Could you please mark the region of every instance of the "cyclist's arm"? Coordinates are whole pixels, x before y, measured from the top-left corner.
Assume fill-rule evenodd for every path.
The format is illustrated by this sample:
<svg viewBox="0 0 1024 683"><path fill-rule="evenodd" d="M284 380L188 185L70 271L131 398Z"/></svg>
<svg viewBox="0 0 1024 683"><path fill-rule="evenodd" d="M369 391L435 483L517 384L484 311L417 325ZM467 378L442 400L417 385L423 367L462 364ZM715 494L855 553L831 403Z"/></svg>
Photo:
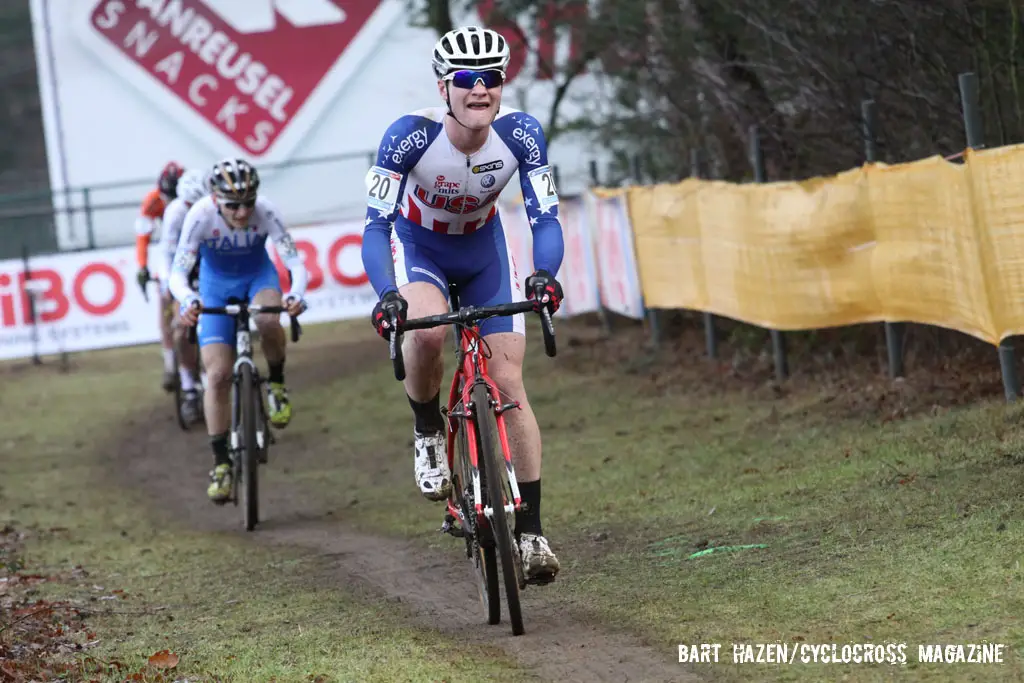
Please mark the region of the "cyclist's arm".
<svg viewBox="0 0 1024 683"><path fill-rule="evenodd" d="M496 123L504 139L517 158L520 183L526 211L532 231L534 268L556 275L561 265L564 253L564 244L562 230L558 217L558 197L554 182L554 175L548 161L546 140L540 123L533 117L522 112L500 118Z"/></svg>
<svg viewBox="0 0 1024 683"><path fill-rule="evenodd" d="M162 200L157 191L152 191L144 198L141 208L140 213L135 222L137 264L140 269L148 267L148 249L152 238L152 234L161 218L164 208Z"/></svg>
<svg viewBox="0 0 1024 683"><path fill-rule="evenodd" d="M185 216L184 223L185 227L179 240L175 252L171 269L169 286L172 296L178 301L183 303L190 297L196 294L190 287L189 276L197 259L199 250L203 237L203 230L206 222L202 218L201 213L196 210L198 204L192 207Z"/></svg>
<svg viewBox="0 0 1024 683"><path fill-rule="evenodd" d="M280 213L273 204L264 198L261 198L268 227L268 236L273 242L279 256L291 274L291 287L287 293L303 299L308 282L308 274L302 258L297 249L294 241L281 220Z"/></svg>
<svg viewBox="0 0 1024 683"><path fill-rule="evenodd" d="M391 249L391 233L405 189L409 172L416 164L430 142L423 144L422 148L413 147L403 152L398 149L401 143L408 141L418 130L423 129L423 138L428 139L426 131L432 122L422 117L407 114L394 122L385 133L379 146L375 164L368 172L365 179L367 194L367 208L361 255L365 271L379 298L389 292L397 291L393 257Z"/></svg>

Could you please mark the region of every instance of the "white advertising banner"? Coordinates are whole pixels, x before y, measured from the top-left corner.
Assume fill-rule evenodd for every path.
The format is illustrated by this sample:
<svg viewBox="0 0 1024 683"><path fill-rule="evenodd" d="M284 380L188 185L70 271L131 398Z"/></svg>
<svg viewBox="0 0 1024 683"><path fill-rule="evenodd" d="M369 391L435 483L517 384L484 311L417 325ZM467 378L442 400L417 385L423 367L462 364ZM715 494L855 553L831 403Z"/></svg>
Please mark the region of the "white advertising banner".
<svg viewBox="0 0 1024 683"><path fill-rule="evenodd" d="M208 168L218 159L234 155L248 158L260 170L264 185L293 226L356 219L366 212L364 177L387 127L405 113L443 104L430 64L436 33L431 29L412 25L407 0L30 0L51 187L54 191L58 239L61 249L86 248L90 229L100 247L127 244L142 195L154 187L161 168L171 160L188 167ZM536 19L525 13L494 26L514 47L502 103L534 114L546 128L557 95L560 121L588 116L597 105L598 80L586 71L574 78L567 92L560 92L561 78L542 67L549 62L566 69L579 48L579 35L541 31ZM578 133L566 132L549 149L550 162L559 168L563 189L571 194L587 182L591 159L604 163L609 156ZM485 0L466 13L453 6L456 25L476 24L498 4ZM63 213L66 204L80 207L87 201L93 212ZM78 189L90 187L88 198Z"/></svg>
<svg viewBox="0 0 1024 683"><path fill-rule="evenodd" d="M557 315L567 317L598 311L600 307L596 262L592 234L583 200L575 198L560 198L558 209L565 248L562 264L556 276L562 286L564 299ZM517 269L519 282L524 285L527 277L533 272L532 243L532 234L523 205L519 202L502 204L500 208L502 222Z"/></svg>
<svg viewBox="0 0 1024 683"><path fill-rule="evenodd" d="M632 228L628 210L627 198L625 194L603 197L588 193L589 212L592 216L598 257L599 284L602 304L607 309L624 316L637 319L644 318L643 300L635 257Z"/></svg>
<svg viewBox="0 0 1024 683"><path fill-rule="evenodd" d="M156 342L159 338L158 286L149 285L147 303L135 279L137 269L134 247L123 247L33 258L30 262L31 287L37 291L38 352L42 355ZM361 253L363 222L355 221L291 230L311 277L306 297L309 307L301 319L305 324L368 316L377 298L362 267ZM29 301L22 260L0 261L0 359L32 356L34 346ZM277 266L286 290L287 274L271 245L267 249ZM156 245L150 251L151 263L156 257Z"/></svg>

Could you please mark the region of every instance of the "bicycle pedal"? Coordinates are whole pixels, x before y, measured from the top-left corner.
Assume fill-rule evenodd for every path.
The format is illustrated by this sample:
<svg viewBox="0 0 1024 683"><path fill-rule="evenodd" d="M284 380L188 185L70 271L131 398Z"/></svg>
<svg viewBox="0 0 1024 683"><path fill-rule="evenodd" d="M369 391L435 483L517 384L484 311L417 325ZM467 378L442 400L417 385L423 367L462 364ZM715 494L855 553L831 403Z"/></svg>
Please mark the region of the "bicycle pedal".
<svg viewBox="0 0 1024 683"><path fill-rule="evenodd" d="M545 574L536 576L525 578L523 582L527 585L542 586L552 583L556 578L556 574Z"/></svg>
<svg viewBox="0 0 1024 683"><path fill-rule="evenodd" d="M455 519L452 515L446 514L442 526L439 530L440 533L446 533L459 538L465 537L465 533L463 529L454 523Z"/></svg>

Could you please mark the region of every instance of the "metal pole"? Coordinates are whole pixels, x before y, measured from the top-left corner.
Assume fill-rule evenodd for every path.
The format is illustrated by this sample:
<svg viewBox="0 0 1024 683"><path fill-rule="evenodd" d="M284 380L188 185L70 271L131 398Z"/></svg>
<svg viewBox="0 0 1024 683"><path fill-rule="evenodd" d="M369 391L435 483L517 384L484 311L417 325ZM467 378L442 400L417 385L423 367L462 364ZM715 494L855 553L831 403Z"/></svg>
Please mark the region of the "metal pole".
<svg viewBox="0 0 1024 683"><path fill-rule="evenodd" d="M772 342L776 381L784 381L789 375L789 371L786 344L786 339L781 331L773 329L770 332ZM749 129L750 159L754 173L756 182L761 183L766 182L766 176L758 126L753 124Z"/></svg>
<svg viewBox="0 0 1024 683"><path fill-rule="evenodd" d="M962 109L968 147L972 149L984 149L982 120L980 108L980 88L977 74L969 72L959 74L959 86L962 104ZM1002 341L998 347L998 353L1006 401L1010 403L1015 402L1020 393L1020 385L1016 370L1015 351L1012 337Z"/></svg>
<svg viewBox="0 0 1024 683"><path fill-rule="evenodd" d="M706 352L709 359L716 359L718 355L717 344L717 338L714 313L704 312L703 317L706 347ZM699 179L702 175L702 162L700 149L695 147L690 151L690 173L691 177Z"/></svg>
<svg viewBox="0 0 1024 683"><path fill-rule="evenodd" d="M904 376L903 357L904 324L899 322L884 322L889 378L895 378ZM877 161L877 112L876 103L872 100L864 100L861 107L862 111L862 128L866 163L873 163Z"/></svg>

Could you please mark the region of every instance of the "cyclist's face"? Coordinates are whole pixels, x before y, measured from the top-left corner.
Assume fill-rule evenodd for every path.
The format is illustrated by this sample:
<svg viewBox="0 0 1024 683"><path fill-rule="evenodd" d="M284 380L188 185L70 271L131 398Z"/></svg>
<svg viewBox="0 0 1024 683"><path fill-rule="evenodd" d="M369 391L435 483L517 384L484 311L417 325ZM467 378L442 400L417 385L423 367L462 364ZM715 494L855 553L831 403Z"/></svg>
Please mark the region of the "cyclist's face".
<svg viewBox="0 0 1024 683"><path fill-rule="evenodd" d="M227 201L222 199L218 201L218 206L221 214L229 226L236 229L241 229L247 227L250 219L254 210L255 201L239 202Z"/></svg>
<svg viewBox="0 0 1024 683"><path fill-rule="evenodd" d="M502 85L488 88L478 79L470 89L455 86L453 82L438 81L441 98L450 97L450 106L458 121L463 125L472 129L483 129L491 125L497 113L500 103L502 91Z"/></svg>

